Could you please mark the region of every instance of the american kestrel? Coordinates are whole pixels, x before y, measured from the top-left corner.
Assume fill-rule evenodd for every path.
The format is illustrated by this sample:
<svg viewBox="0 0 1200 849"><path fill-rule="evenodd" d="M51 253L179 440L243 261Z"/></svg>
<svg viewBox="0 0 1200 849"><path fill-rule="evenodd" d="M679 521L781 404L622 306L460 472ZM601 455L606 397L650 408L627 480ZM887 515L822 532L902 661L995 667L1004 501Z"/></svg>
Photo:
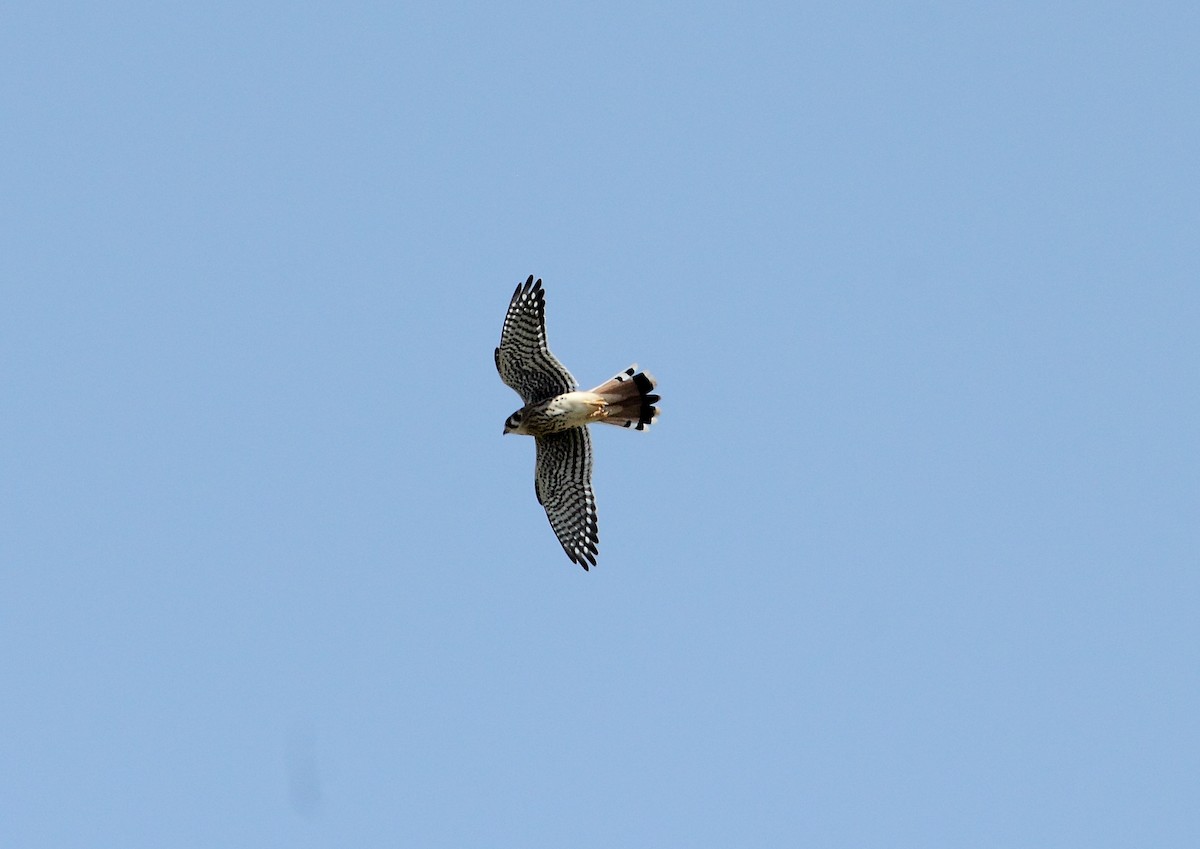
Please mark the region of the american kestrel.
<svg viewBox="0 0 1200 849"><path fill-rule="evenodd" d="M644 430L657 419L659 396L651 393L657 382L635 364L588 392L577 391L576 380L548 349L544 321L545 305L542 281L531 276L513 294L503 326L500 345L495 351L495 363L503 382L518 392L525 405L506 419L504 432L535 436L536 445L535 493L568 557L586 570L597 562L598 532L595 502L591 484L592 454L587 424L599 423Z"/></svg>

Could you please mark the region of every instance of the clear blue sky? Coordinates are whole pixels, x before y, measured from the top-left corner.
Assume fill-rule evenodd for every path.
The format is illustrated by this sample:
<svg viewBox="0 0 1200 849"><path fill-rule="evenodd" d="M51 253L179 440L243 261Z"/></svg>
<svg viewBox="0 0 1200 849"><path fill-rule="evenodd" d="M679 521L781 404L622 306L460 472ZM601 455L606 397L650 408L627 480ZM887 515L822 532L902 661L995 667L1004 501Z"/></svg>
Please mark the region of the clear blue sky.
<svg viewBox="0 0 1200 849"><path fill-rule="evenodd" d="M0 843L22 849L248 847L1192 847L1200 845L1200 400L1200 11L1195 3L503 4L499 3L5 3L0 30ZM567 562L533 496L533 442L500 433L519 400L496 376L491 356L512 287L531 273L546 280L551 347L587 386L636 360L660 377L664 416L650 433L595 433L601 562L590 574Z"/></svg>

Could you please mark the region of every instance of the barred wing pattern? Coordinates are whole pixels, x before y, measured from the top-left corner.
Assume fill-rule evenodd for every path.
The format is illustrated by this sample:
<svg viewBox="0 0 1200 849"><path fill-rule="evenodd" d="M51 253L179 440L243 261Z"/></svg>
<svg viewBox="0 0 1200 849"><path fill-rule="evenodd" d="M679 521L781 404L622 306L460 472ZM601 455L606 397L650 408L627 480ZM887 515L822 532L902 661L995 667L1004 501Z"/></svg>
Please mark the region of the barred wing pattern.
<svg viewBox="0 0 1200 849"><path fill-rule="evenodd" d="M537 451L535 487L538 500L543 506L553 529L569 558L586 569L595 564L598 551L598 527L595 500L591 486L592 456L590 437L587 427L579 427L536 438Z"/></svg>
<svg viewBox="0 0 1200 849"><path fill-rule="evenodd" d="M540 278L535 283L532 274L524 284L518 284L505 317L500 345L495 351L496 367L503 381L520 395L525 404L543 400L575 390L577 384L570 372L550 352L547 345L544 319L545 309L544 292Z"/></svg>

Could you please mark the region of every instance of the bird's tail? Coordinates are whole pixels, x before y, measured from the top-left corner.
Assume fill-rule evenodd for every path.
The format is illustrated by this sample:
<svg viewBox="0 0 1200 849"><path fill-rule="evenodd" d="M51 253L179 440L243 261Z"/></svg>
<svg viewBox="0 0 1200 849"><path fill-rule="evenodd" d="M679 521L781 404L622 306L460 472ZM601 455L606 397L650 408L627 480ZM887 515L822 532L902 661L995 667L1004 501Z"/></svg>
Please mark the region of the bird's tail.
<svg viewBox="0 0 1200 849"><path fill-rule="evenodd" d="M636 363L590 391L601 396L606 403L603 417L596 420L607 424L644 430L658 418L659 410L653 405L660 400L660 395L650 393L656 386L656 381L649 372L639 371Z"/></svg>

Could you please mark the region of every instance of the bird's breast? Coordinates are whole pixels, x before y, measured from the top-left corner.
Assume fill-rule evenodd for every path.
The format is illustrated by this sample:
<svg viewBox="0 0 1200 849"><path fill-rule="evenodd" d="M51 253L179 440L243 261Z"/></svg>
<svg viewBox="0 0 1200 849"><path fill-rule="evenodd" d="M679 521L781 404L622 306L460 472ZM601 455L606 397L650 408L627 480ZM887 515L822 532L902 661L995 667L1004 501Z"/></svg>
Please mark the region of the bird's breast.
<svg viewBox="0 0 1200 849"><path fill-rule="evenodd" d="M529 410L526 427L535 434L553 433L585 425L594 420L598 410L602 409L605 403L601 397L593 393L576 391L559 395Z"/></svg>

